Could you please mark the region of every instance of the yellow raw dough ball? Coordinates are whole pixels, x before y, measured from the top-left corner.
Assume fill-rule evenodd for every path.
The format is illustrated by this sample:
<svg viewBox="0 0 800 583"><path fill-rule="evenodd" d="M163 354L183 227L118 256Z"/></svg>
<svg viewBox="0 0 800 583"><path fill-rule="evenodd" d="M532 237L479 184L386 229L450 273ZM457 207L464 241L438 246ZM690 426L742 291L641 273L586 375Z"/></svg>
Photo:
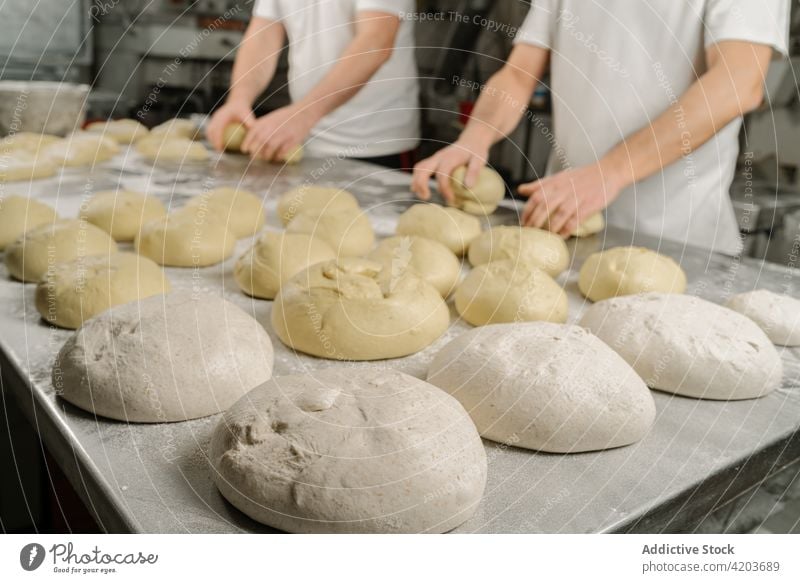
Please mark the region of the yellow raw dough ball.
<svg viewBox="0 0 800 583"><path fill-rule="evenodd" d="M393 278L402 276L406 271L410 271L430 284L445 298L449 295L458 282L461 268L461 263L454 253L442 244L435 240L414 236L396 236L382 240L379 245L366 257L381 264L385 270L389 271Z"/></svg>
<svg viewBox="0 0 800 583"><path fill-rule="evenodd" d="M476 183L472 188L468 188L465 183L467 166L460 166L451 175L451 186L455 195L455 199L451 204L466 212L477 215L485 215L493 213L505 195L505 183L497 172L485 166L481 169Z"/></svg>
<svg viewBox="0 0 800 583"><path fill-rule="evenodd" d="M112 140L121 145L127 145L135 142L147 136L149 131L144 125L137 121L132 119L122 119L118 120L101 121L92 123L87 126L86 131L98 134L104 137Z"/></svg>
<svg viewBox="0 0 800 583"><path fill-rule="evenodd" d="M363 256L371 250L374 243L374 231L368 218L363 212L348 210L338 211L306 212L296 215L286 227L287 232L300 233L305 233L322 240L329 244L339 256Z"/></svg>
<svg viewBox="0 0 800 583"><path fill-rule="evenodd" d="M415 204L399 216L396 231L396 235L415 235L438 241L458 256L464 255L472 241L481 234L481 221L476 217L454 208L447 208L433 204Z"/></svg>
<svg viewBox="0 0 800 583"><path fill-rule="evenodd" d="M228 187L220 187L193 198L186 204L186 208L197 208L204 207L218 219L226 224L231 232L238 238L254 237L263 226L265 221L264 209L261 200L253 193L247 190Z"/></svg>
<svg viewBox="0 0 800 583"><path fill-rule="evenodd" d="M155 197L131 191L105 191L97 193L90 199L80 213L86 220L110 234L115 241L122 242L133 241L144 223L166 216L166 210L162 202Z"/></svg>
<svg viewBox="0 0 800 583"><path fill-rule="evenodd" d="M305 185L286 192L278 199L277 211L282 223L286 225L298 214L306 212L328 212L345 210L358 211L360 207L355 197L350 192L337 188Z"/></svg>
<svg viewBox="0 0 800 583"><path fill-rule="evenodd" d="M110 160L120 151L116 142L102 136L88 132L79 132L50 145L44 151L44 155L51 161L59 166L70 167L89 166Z"/></svg>
<svg viewBox="0 0 800 583"><path fill-rule="evenodd" d="M19 132L5 137L0 140L0 153L11 155L21 152L31 154L37 154L49 146L62 140L62 138L53 135L28 132Z"/></svg>
<svg viewBox="0 0 800 583"><path fill-rule="evenodd" d="M2 251L26 232L37 227L56 221L59 217L53 208L37 200L22 196L10 195L0 199L0 251Z"/></svg>
<svg viewBox="0 0 800 583"><path fill-rule="evenodd" d="M205 267L220 263L232 255L237 239L224 223L203 208L196 209L184 209L143 225L134 242L136 251L161 265L176 267Z"/></svg>
<svg viewBox="0 0 800 583"><path fill-rule="evenodd" d="M516 261L530 261L553 277L563 272L569 265L570 258L568 248L562 238L550 232L535 228L511 226L499 226L487 231L473 241L469 249L469 260L472 265L476 266L500 260L510 259Z"/></svg>
<svg viewBox="0 0 800 583"><path fill-rule="evenodd" d="M184 138L193 140L198 137L199 130L197 124L189 119L179 118L174 118L163 123L153 128L150 132L150 137L175 138Z"/></svg>
<svg viewBox="0 0 800 583"><path fill-rule="evenodd" d="M223 149L230 152L241 152L241 147L247 135L247 129L242 123L234 123L227 125L223 132Z"/></svg>
<svg viewBox="0 0 800 583"><path fill-rule="evenodd" d="M200 143L186 137L156 136L151 136L138 141L135 147L138 153L154 162L187 162L206 161L209 156L208 150Z"/></svg>

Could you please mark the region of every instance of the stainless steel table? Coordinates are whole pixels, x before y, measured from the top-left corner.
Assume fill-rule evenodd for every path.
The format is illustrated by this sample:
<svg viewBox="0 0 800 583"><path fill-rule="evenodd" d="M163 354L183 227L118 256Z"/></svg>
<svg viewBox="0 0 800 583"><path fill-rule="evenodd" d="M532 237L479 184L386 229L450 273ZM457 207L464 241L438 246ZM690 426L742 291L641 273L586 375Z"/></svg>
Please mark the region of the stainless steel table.
<svg viewBox="0 0 800 583"><path fill-rule="evenodd" d="M549 532L669 531L690 529L705 515L800 457L800 350L782 350L786 376L781 389L758 401L712 402L654 393L659 416L650 434L639 444L610 451L571 455L543 454L485 442L489 463L489 477L484 499L474 517L456 531L520 533ZM229 532L269 532L226 503L211 482L206 456L209 437L219 417L172 424L127 424L95 417L57 398L49 377L55 354L71 332L50 328L40 320L33 304L34 286L11 281L0 266L0 358L4 391L13 393L103 529L108 531L220 533ZM3 187L4 192L21 191L56 205L63 216L73 216L91 191L117 186L154 193L173 206L213 185L239 185L267 195L270 228L280 228L274 212L276 196L288 188L307 181L344 187L355 193L370 214L378 235L392 235L397 215L410 204L407 175L361 163L339 159L306 160L298 166L283 169L227 155L201 166L154 167L127 153L93 172L67 171L61 178ZM571 321L579 318L585 304L576 288L577 269L588 254L602 247L635 243L654 248L679 260L690 278L689 292L717 302L736 292L763 287L800 296L800 272L744 260L740 261L609 228L603 235L570 243L574 257L572 269L560 277L570 296ZM468 327L454 317L450 330L432 346L418 354L386 363L336 363L291 353L270 331L276 351L275 374L280 375L329 366L371 367L389 365L422 378L433 353ZM197 285L207 293L220 294L252 313L269 330L270 302L250 299L239 292L231 276L233 261L199 271L167 269L175 290ZM493 222L514 222L516 214L511 203L492 217ZM244 251L249 242L238 244L237 255Z"/></svg>

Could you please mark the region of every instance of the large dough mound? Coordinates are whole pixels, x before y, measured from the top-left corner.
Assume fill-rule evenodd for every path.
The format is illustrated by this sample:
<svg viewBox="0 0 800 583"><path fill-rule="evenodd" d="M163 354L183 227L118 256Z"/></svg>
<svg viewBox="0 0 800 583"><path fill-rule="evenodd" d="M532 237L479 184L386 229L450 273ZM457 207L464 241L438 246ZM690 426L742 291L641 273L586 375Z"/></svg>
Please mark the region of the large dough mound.
<svg viewBox="0 0 800 583"><path fill-rule="evenodd" d="M362 212L349 210L327 211L319 212L310 211L295 215L286 228L287 232L296 233L304 233L320 239L329 244L339 256L363 256L371 250L375 240L372 226L366 214Z"/></svg>
<svg viewBox="0 0 800 583"><path fill-rule="evenodd" d="M143 156L155 162L187 162L204 161L209 157L208 150L200 143L188 138L174 137L167 135L152 135L138 141L136 145L136 151Z"/></svg>
<svg viewBox="0 0 800 583"><path fill-rule="evenodd" d="M442 533L457 527L474 513L486 485L487 463L483 445L469 417L456 400L428 383L393 370L354 370L332 368L305 375L277 377L248 394L226 412L212 438L210 453L216 484L225 498L253 519L284 531L299 533Z"/></svg>
<svg viewBox="0 0 800 583"><path fill-rule="evenodd" d="M649 293L610 299L596 303L588 309L580 323L599 337L620 354L652 388L691 397L721 400L734 400L760 397L779 387L782 379L782 364L779 355L762 330L751 320L731 310L693 296L674 294Z"/></svg>
<svg viewBox="0 0 800 583"><path fill-rule="evenodd" d="M687 282L685 274L679 265L670 258L645 248L635 247L617 247L592 254L585 262L580 271L579 280L579 289L584 296L593 301L598 301L614 297L648 292L681 293L685 291Z"/></svg>
<svg viewBox="0 0 800 583"><path fill-rule="evenodd" d="M166 210L162 202L155 197L135 192L134 191L105 191L96 193L81 210L81 214L86 220L107 232L118 242L133 241L144 223L161 218L166 215Z"/></svg>
<svg viewBox="0 0 800 583"><path fill-rule="evenodd" d="M451 185L455 197L453 205L471 214L484 215L493 213L505 195L505 183L497 172L485 166L481 169L476 183L472 188L468 188L465 183L467 166L461 166L454 171L451 177Z"/></svg>
<svg viewBox="0 0 800 583"><path fill-rule="evenodd" d="M34 228L56 221L58 217L56 211L51 207L37 200L26 197L10 195L0 199L0 251L2 251L26 232Z"/></svg>
<svg viewBox="0 0 800 583"><path fill-rule="evenodd" d="M149 131L144 125L137 121L132 119L119 119L121 120L100 121L89 124L86 128L88 132L96 133L114 141L118 144L123 145L127 145L135 142L147 136Z"/></svg>
<svg viewBox="0 0 800 583"><path fill-rule="evenodd" d="M52 144L44 150L45 156L50 160L60 166L70 167L89 166L110 160L120 151L116 142L100 135L88 132L79 132Z"/></svg>
<svg viewBox="0 0 800 583"><path fill-rule="evenodd" d="M554 277L563 272L569 265L569 252L563 239L555 234L540 229L512 226L499 226L486 231L472 242L469 248L469 260L472 265L476 266L500 260L529 261Z"/></svg>
<svg viewBox="0 0 800 583"><path fill-rule="evenodd" d="M215 297L207 296L196 299L184 292L157 296L115 307L87 321L62 347L53 369L53 385L64 399L90 412L115 419L134 422L173 422L207 416L223 411L252 389L270 379L273 362L273 349L267 333L257 321L233 304Z"/></svg>
<svg viewBox="0 0 800 583"><path fill-rule="evenodd" d="M385 239L369 254L367 258L382 264L383 268L390 271L395 278L409 269L437 289L442 296L446 298L457 284L460 274L461 265L458 259L447 247L436 241L422 237L406 236L398 236Z"/></svg>
<svg viewBox="0 0 800 583"><path fill-rule="evenodd" d="M254 237L265 223L264 209L261 200L253 193L246 190L227 187L221 187L209 191L192 199L187 203L187 207L204 208L227 223L228 228L239 238Z"/></svg>
<svg viewBox="0 0 800 583"><path fill-rule="evenodd" d="M143 225L134 242L136 251L161 265L176 267L204 267L220 263L232 255L236 242L236 236L227 227L225 222L203 208L184 209Z"/></svg>
<svg viewBox="0 0 800 583"><path fill-rule="evenodd" d="M37 286L35 294L35 306L44 320L63 328L76 329L85 321L114 306L156 295L167 293L170 289L169 283L161 268L149 259L132 253L117 253L109 256L92 256L54 266Z"/></svg>
<svg viewBox="0 0 800 583"><path fill-rule="evenodd" d="M445 332L449 324L449 310L437 290L411 273L406 273L396 278L378 263L361 259L345 258L340 260L317 264L298 274L282 286L273 304L271 316L273 328L283 343L299 351L328 359L369 360L393 358L409 355L425 348Z"/></svg>
<svg viewBox="0 0 800 583"><path fill-rule="evenodd" d="M432 204L415 204L399 216L396 232L397 235L420 236L440 242L458 256L464 255L471 242L481 234L481 221L476 217L454 208L446 208Z"/></svg>
<svg viewBox="0 0 800 583"><path fill-rule="evenodd" d="M726 306L731 309L742 314L755 322L767 335L774 344L790 347L800 346L800 301L789 296L775 293L765 289L760 289L734 296L727 301Z"/></svg>
<svg viewBox="0 0 800 583"><path fill-rule="evenodd" d="M349 192L338 188L305 185L285 192L278 201L277 211L280 219L284 225L288 225L295 216L302 213L315 213L345 211L358 212L359 205L355 197Z"/></svg>
<svg viewBox="0 0 800 583"><path fill-rule="evenodd" d="M428 380L456 397L469 413L483 437L513 446L558 453L590 451L618 447L636 442L646 435L655 418L655 405L647 386L624 360L598 338L577 326L543 323L493 325L469 331L447 344L435 357L429 369Z"/></svg>

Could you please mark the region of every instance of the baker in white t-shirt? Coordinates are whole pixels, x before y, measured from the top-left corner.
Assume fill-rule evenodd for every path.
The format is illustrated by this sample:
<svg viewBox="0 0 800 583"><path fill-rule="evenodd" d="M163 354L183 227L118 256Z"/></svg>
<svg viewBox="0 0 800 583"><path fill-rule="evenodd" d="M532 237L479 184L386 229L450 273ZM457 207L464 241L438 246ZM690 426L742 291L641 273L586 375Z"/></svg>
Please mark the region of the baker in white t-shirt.
<svg viewBox="0 0 800 583"><path fill-rule="evenodd" d="M413 0L256 0L253 15L235 59L230 90L225 103L213 115L207 129L208 138L216 149L223 149L223 130L231 122L242 122L249 129L242 150L252 156L271 160L283 158L296 146L305 143L305 151L314 156L342 156L367 159L393 166L402 164L401 156L417 147L419 139L418 90L412 23L403 16L413 11ZM289 54L289 88L292 104L255 119L252 106L273 78L281 51L287 37Z"/></svg>
<svg viewBox="0 0 800 583"><path fill-rule="evenodd" d="M522 217L525 225L548 228L567 237L584 219L605 208L609 224L730 254L737 254L741 244L729 193L735 167L742 115L760 106L763 96L763 83L771 58L787 51L788 7L787 0L535 0L505 66L489 80L462 135L457 142L416 165L413 188L421 198L429 198L429 179L435 174L444 197L452 197L448 178L455 167L468 163L468 185L488 159L489 148L513 130L524 115L532 93L550 66L555 142L546 178L519 187L520 194L529 197Z"/></svg>

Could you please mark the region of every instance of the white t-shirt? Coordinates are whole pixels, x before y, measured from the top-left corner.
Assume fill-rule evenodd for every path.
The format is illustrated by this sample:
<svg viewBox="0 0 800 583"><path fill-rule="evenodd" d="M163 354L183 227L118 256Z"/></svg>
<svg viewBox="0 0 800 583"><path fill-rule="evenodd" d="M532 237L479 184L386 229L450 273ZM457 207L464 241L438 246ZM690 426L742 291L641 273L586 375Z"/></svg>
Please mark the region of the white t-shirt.
<svg viewBox="0 0 800 583"><path fill-rule="evenodd" d="M668 109L673 110L678 127L690 132L676 101L706 68L704 49L722 40L743 40L772 46L781 54L787 53L788 9L786 0L536 0L515 40L551 49L551 76L556 144L548 169L548 173L595 162L626 137L649 124ZM624 190L606 211L609 224L736 255L742 246L728 190L734 177L741 119L734 120L702 146L651 177Z"/></svg>
<svg viewBox="0 0 800 583"><path fill-rule="evenodd" d="M418 86L414 47L413 24L403 16L414 11L413 0L258 0L252 13L256 16L281 22L287 32L289 44L289 90L293 102L301 99L327 74L354 37L356 16L359 12L372 11L391 13L402 17L393 55L354 97L324 118L313 130L305 148L312 155L321 156L376 157L404 152L415 148L419 142Z"/></svg>

